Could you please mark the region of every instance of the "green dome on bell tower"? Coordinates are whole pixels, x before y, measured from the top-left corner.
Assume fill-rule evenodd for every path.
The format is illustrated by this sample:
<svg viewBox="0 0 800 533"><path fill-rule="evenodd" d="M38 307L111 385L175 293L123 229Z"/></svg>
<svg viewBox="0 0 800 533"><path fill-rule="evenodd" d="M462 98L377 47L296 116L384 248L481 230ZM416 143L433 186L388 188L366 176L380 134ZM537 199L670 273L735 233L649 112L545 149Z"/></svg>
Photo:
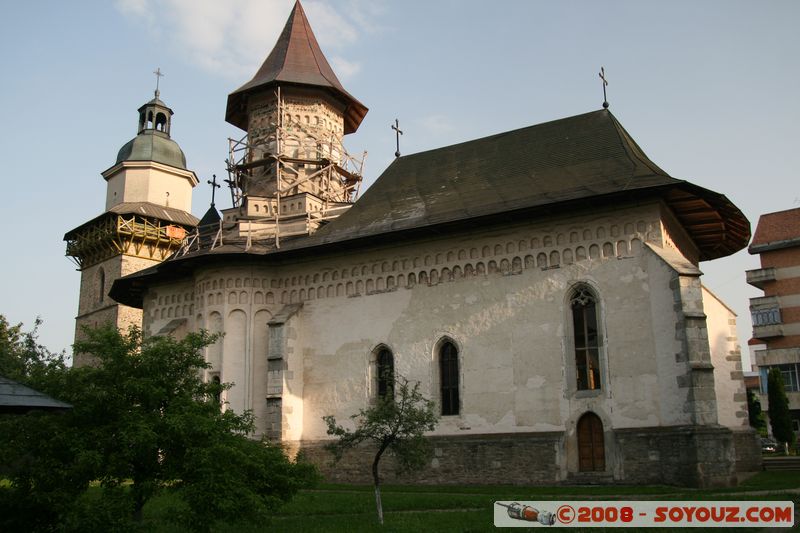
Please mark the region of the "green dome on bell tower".
<svg viewBox="0 0 800 533"><path fill-rule="evenodd" d="M152 161L182 169L186 169L186 158L181 148L170 136L171 120L174 113L159 97L159 91L156 89L154 98L140 107L137 136L124 145L118 152L116 163L127 161Z"/></svg>

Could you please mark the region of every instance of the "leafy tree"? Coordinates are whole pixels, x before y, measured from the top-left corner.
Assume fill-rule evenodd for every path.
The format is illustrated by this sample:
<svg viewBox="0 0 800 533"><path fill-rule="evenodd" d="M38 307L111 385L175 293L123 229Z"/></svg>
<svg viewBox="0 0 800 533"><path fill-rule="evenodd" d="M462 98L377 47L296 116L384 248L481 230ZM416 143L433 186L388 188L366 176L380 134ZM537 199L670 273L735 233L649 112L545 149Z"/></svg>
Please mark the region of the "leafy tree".
<svg viewBox="0 0 800 533"><path fill-rule="evenodd" d="M326 446L333 454L335 461L340 460L345 450L355 447L364 442L370 442L377 446L372 464L372 473L378 518L383 525L383 514L380 490L379 462L386 451L391 451L396 458L400 469L404 471L421 468L425 464L430 452L430 446L424 435L424 431L433 431L439 419L434 410L434 403L423 396L419 390L420 384L416 381L412 387L407 379L397 375L393 392L377 399L374 404L350 417L355 421L356 429L351 431L337 424L334 416L330 415L323 417L327 425L327 433L338 438Z"/></svg>
<svg viewBox="0 0 800 533"><path fill-rule="evenodd" d="M22 324L10 325L4 316L0 314L0 375L18 382L27 382L33 380L41 379L49 370L65 368L64 353L54 354L38 343L38 329L42 321L37 317L32 331L26 332L22 331Z"/></svg>
<svg viewBox="0 0 800 533"><path fill-rule="evenodd" d="M68 513L74 502L95 476L97 456L82 448L83 437L80 430L70 423L68 415L43 412L32 412L26 415L0 415L0 477L10 480L11 486L0 487L0 530L39 530L46 529ZM62 400L66 394L64 379L67 373L63 354L53 354L38 343L37 332L41 321L37 319L32 331L24 332L21 324L11 326L4 316L0 315L0 375L27 385Z"/></svg>
<svg viewBox="0 0 800 533"><path fill-rule="evenodd" d="M782 442L789 446L793 445L795 437L791 423L791 418L787 396L786 396L783 377L779 368L774 367L770 369L768 376L768 396L770 424L772 428L773 436L780 442Z"/></svg>
<svg viewBox="0 0 800 533"><path fill-rule="evenodd" d="M754 428L762 437L766 437L767 433L767 426L766 419L762 410L760 400L752 390L748 389L747 392L747 402L749 421L750 426Z"/></svg>
<svg viewBox="0 0 800 533"><path fill-rule="evenodd" d="M217 398L221 385L201 381L202 370L207 367L201 350L217 338L205 332L191 334L179 341L169 337L142 338L141 332L133 327L125 336L112 326L84 330L84 340L75 343L75 352L89 355L98 365L71 369L48 363L47 371L29 373L31 386L74 405L70 412L60 415L39 415L0 419L0 438L4 443L0 463L15 465L8 475L13 487L5 493L11 506L28 505L31 517L40 514L39 530L53 523L78 530L125 528L131 525L99 524L97 515L64 502L61 494L88 505L97 504L84 496L90 481L99 480L103 490L102 504L108 517L141 522L144 504L157 494L168 492L179 494L180 512L173 513L194 530L209 530L217 520L256 521L316 478L313 467L290 462L280 448L248 439L254 428L251 413L239 415L230 410L221 410Z"/></svg>

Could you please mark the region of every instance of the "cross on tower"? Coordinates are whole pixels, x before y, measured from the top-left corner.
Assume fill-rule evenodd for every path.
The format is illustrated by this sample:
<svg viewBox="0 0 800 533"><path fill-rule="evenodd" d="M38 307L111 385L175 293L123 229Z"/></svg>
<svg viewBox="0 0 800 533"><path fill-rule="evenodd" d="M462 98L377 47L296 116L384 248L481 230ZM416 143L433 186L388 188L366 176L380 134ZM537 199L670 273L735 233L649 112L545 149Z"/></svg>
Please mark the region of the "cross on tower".
<svg viewBox="0 0 800 533"><path fill-rule="evenodd" d="M216 175L212 174L212 180L208 180L207 182L212 188L212 199L211 206L213 207L215 204L215 196L216 188L220 188L222 186L216 183Z"/></svg>
<svg viewBox="0 0 800 533"><path fill-rule="evenodd" d="M155 94L156 98L158 98L160 94L159 87L160 77L162 77L165 75L160 71L160 67L155 71L153 71L153 74L155 74L157 79Z"/></svg>
<svg viewBox="0 0 800 533"><path fill-rule="evenodd" d="M396 148L395 157L400 157L399 144L399 136L403 134L403 131L399 129L399 121L400 120L396 119L395 124L391 126L392 129L396 131Z"/></svg>
<svg viewBox="0 0 800 533"><path fill-rule="evenodd" d="M601 65L601 69L599 75L602 81L604 97L603 106L606 110L609 106L609 104L607 100L606 91L606 87L608 86L608 82L605 77L604 69Z"/></svg>

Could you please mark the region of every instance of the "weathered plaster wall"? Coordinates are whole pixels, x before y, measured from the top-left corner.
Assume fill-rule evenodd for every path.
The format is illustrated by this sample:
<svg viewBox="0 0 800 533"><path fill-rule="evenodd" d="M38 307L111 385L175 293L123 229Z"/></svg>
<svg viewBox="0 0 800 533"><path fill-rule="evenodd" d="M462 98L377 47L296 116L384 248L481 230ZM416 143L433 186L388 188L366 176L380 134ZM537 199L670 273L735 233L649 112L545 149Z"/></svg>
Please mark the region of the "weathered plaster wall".
<svg viewBox="0 0 800 533"><path fill-rule="evenodd" d="M444 338L456 344L459 353L460 415L443 417L434 435L446 439L492 439L491 435L549 435L556 481L566 479L577 471L577 419L588 410L597 414L604 423L607 472L613 479L627 479L661 457L658 447L643 463L636 450L656 437L650 433L684 426L717 417L698 270L676 247L661 248L654 244L663 240L662 205L655 203L636 206L620 206L611 214L573 216L406 243L308 259L288 265L223 266L196 270L194 279L151 288L145 301L150 331L159 331L174 317L185 316L197 328L226 331L226 339L207 349L207 359L223 381L236 383L227 395L229 409L257 411L259 432L284 441L294 448L327 440L322 416L332 414L342 421L368 404L374 394L372 357L380 344L393 350L396 372L421 383L424 392L438 402L437 350ZM576 391L569 293L577 282L589 286L597 295L601 318L601 390ZM440 462L465 460L442 451ZM454 440L442 450L469 450ZM697 472L680 473L686 480ZM705 397L710 382L712 398Z"/></svg>
<svg viewBox="0 0 800 533"><path fill-rule="evenodd" d="M632 427L688 423L683 407L687 392L679 390L675 380L664 380L662 395L650 393L659 386L659 357L671 376L681 373L684 365L675 363L675 351L681 349L675 333L676 314L669 267L653 268L650 253L636 244L623 255L581 259L568 265L524 268L429 286L419 285L407 290L383 290L369 296L344 297L306 302L303 307L306 416L304 439L326 438L321 416L332 413L341 419L367 405L369 384L368 357L377 344L384 343L394 352L397 371L410 379L420 381L426 393L435 400L439 394L435 347L444 337L455 342L460 353L462 415L443 418L435 434L497 433L566 430L571 437L578 414L593 409L613 427ZM571 326L567 299L571 288L577 282L589 283L599 295L604 328L603 391L574 391L574 363L570 345ZM443 243L435 240L415 247L415 253L434 255ZM473 235L469 242L478 244L498 237L489 234L480 239ZM381 251L402 257L403 249ZM667 323L671 328L653 328L652 323ZM656 346L671 348L657 357Z"/></svg>
<svg viewBox="0 0 800 533"><path fill-rule="evenodd" d="M191 208L192 188L196 183L191 172L178 169L152 162L137 162L132 166L125 166L118 172L107 178L107 187L106 210L122 202L148 202L190 212Z"/></svg>
<svg viewBox="0 0 800 533"><path fill-rule="evenodd" d="M748 427L747 401L743 378L740 349L736 332L736 315L713 294L703 286L703 301L706 318L711 356L714 372L715 389L719 423L734 429Z"/></svg>

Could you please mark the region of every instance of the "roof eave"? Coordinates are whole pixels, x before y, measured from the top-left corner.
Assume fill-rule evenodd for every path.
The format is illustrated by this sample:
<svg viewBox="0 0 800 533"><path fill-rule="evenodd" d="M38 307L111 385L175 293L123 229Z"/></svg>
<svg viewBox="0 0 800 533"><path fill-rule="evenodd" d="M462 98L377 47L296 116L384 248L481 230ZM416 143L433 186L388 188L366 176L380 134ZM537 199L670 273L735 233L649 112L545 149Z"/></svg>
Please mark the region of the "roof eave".
<svg viewBox="0 0 800 533"><path fill-rule="evenodd" d="M282 80L273 80L251 86L252 81L228 95L225 118L227 122L244 131L248 131L247 104L247 97L254 93L268 90L279 85L305 87L324 90L343 103L345 107L344 116L344 134L355 133L368 112L368 108L347 92L330 85L324 85L308 84Z"/></svg>

